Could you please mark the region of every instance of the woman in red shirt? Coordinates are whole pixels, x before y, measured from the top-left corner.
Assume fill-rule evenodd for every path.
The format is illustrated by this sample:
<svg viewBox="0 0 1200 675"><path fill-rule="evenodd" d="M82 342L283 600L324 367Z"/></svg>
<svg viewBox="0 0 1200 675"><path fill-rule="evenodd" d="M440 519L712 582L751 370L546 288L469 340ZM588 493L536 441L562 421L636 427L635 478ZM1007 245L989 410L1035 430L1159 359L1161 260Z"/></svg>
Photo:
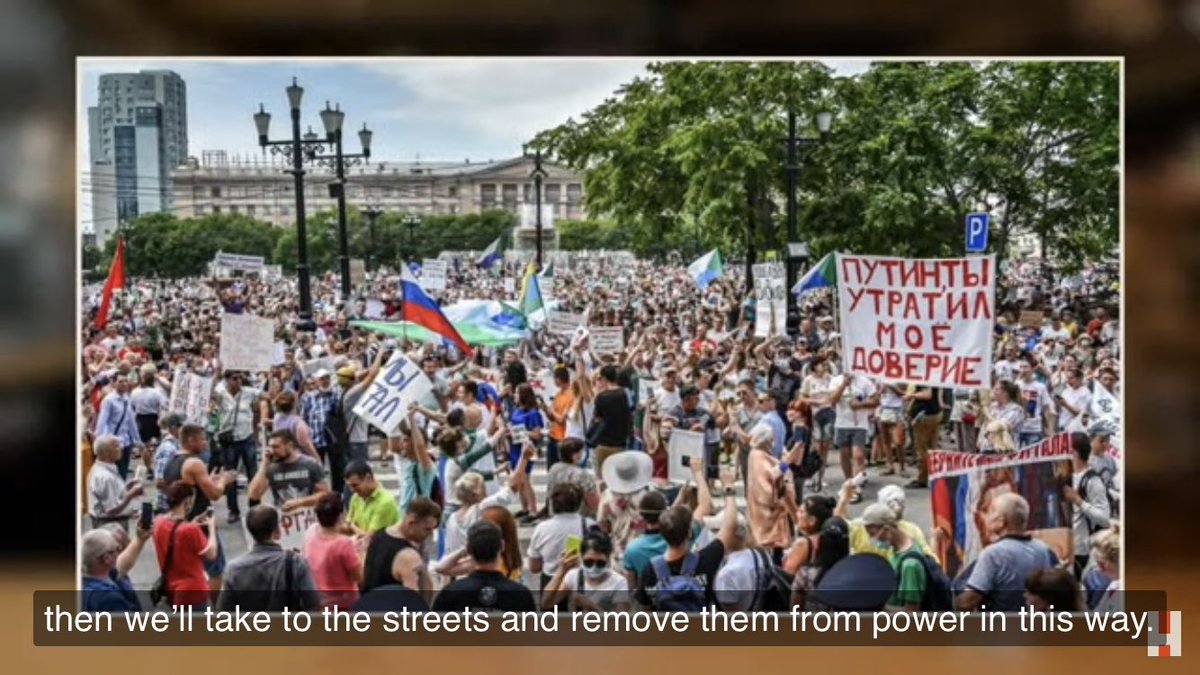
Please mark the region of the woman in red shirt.
<svg viewBox="0 0 1200 675"><path fill-rule="evenodd" d="M345 517L341 495L334 492L328 492L321 497L314 509L317 520L306 532L304 550L317 590L322 594L322 607L336 607L347 610L359 598L359 585L363 576L362 560L359 555L355 540L343 534L345 527Z"/></svg>
<svg viewBox="0 0 1200 675"><path fill-rule="evenodd" d="M204 560L212 561L218 557L218 547L216 534L216 523L210 511L200 515L190 522L186 520L186 515L192 508L195 497L195 487L177 480L164 490L168 512L156 520L152 534L159 566L166 583L168 605L206 605L209 600L209 586L204 567ZM170 549L171 563L167 566L168 549Z"/></svg>

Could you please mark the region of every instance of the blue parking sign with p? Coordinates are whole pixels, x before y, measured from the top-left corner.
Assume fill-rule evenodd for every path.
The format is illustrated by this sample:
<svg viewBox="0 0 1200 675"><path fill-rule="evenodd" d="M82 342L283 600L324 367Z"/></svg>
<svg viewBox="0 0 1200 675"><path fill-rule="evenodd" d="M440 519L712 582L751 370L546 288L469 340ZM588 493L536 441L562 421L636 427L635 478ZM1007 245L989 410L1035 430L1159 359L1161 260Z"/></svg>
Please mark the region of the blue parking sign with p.
<svg viewBox="0 0 1200 675"><path fill-rule="evenodd" d="M986 213L972 213L967 215L966 220L966 252L983 252L987 250L987 245L990 214Z"/></svg>

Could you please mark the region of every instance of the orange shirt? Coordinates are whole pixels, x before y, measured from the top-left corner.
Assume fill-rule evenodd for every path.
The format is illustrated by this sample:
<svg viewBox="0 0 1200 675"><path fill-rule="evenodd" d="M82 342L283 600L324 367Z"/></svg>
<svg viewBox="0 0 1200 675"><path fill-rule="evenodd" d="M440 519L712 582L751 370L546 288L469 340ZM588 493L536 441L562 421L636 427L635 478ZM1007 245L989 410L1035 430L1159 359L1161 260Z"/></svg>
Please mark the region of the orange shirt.
<svg viewBox="0 0 1200 675"><path fill-rule="evenodd" d="M560 416L564 421L574 403L574 396L569 388L562 388L555 396L552 403L552 409L555 415ZM552 419L549 426L549 435L551 439L557 442L564 440L566 428L565 422L556 422Z"/></svg>

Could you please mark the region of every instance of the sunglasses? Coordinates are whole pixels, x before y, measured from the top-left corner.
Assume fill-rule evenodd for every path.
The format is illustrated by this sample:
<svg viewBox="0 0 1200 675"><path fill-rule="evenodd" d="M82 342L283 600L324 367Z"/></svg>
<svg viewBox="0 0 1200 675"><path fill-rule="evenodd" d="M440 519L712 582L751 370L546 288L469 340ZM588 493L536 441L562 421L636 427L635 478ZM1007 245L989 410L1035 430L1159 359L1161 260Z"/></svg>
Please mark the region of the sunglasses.
<svg viewBox="0 0 1200 675"><path fill-rule="evenodd" d="M607 566L608 563L607 560L583 559L581 561L581 565L586 568L598 568Z"/></svg>

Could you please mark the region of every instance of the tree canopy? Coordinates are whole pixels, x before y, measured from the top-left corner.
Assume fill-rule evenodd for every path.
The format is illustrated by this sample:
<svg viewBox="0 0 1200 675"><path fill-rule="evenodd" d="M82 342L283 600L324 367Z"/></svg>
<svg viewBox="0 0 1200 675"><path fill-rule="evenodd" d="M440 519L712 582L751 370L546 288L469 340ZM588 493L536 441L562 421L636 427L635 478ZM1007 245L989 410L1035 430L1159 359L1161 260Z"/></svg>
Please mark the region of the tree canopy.
<svg viewBox="0 0 1200 675"><path fill-rule="evenodd" d="M803 142L798 163L798 234L818 255L831 250L912 256L935 256L962 253L966 213L988 210L994 217L993 249L1002 251L1015 232L1026 231L1042 238L1049 256L1072 265L1114 249L1118 239L1119 75L1116 62L878 63L859 75L842 77L816 62L658 62L591 111L539 134L533 143L561 162L584 172L589 213L617 221L640 253L655 253L672 243L687 250L717 247L732 255L781 248L785 242L786 114L790 109L805 123L821 110L833 113L832 131L823 142ZM812 122L802 125L801 137L817 137Z"/></svg>

